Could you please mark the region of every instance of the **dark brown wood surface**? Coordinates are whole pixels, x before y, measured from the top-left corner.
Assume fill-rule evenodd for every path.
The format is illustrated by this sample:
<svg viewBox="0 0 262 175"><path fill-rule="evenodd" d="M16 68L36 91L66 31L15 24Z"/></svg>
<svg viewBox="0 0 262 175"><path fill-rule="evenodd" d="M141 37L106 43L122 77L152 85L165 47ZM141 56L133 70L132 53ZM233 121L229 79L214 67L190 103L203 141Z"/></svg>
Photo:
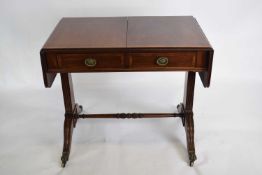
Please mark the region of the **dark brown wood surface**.
<svg viewBox="0 0 262 175"><path fill-rule="evenodd" d="M204 87L209 87L211 75L213 54L213 50L200 27L194 17L190 16L158 16L150 17L99 17L77 18L63 18L58 24L41 50L41 60L45 85L47 87L51 87L57 73L76 72L86 72L145 71L192 71L199 72ZM156 63L157 56L165 56L169 54L169 65L159 67ZM84 64L85 56L90 57L95 57L98 64L93 68L88 67ZM194 53L195 57L189 57L184 55Z"/></svg>
<svg viewBox="0 0 262 175"><path fill-rule="evenodd" d="M99 17L77 18L63 18L58 24L41 50L41 60L45 85L47 87L51 87L57 73L76 72L95 72L136 71L192 71L199 72L204 87L209 87L211 75L213 54L213 50L197 22L195 18L191 16L172 16L150 17ZM96 58L98 64L92 68L85 66L84 61L86 58L82 56L91 56ZM156 63L157 56L169 56L169 64L165 66L159 67ZM184 56L191 53L196 53L194 57Z"/></svg>
<svg viewBox="0 0 262 175"><path fill-rule="evenodd" d="M148 16L144 17L99 17L77 18L62 18L49 38L46 42L43 48L48 49L62 48L66 49L75 48L119 48L212 48L199 25L194 17L190 16Z"/></svg>
<svg viewBox="0 0 262 175"><path fill-rule="evenodd" d="M145 16L147 17L129 17L128 20L127 48L212 48L208 41L198 24L195 18L191 16L149 16L151 17Z"/></svg>
<svg viewBox="0 0 262 175"><path fill-rule="evenodd" d="M67 49L74 48L72 49L87 48L125 48L126 46L127 17L90 17L88 18L62 18L49 38L45 44L43 48L47 49L62 48Z"/></svg>
<svg viewBox="0 0 262 175"><path fill-rule="evenodd" d="M190 162L190 166L192 166L194 162L197 158L195 153L194 134L194 128L193 109L194 96L195 80L195 72L187 72L185 76L184 95L183 104L185 119L185 125L184 125L186 133L187 143L187 149Z"/></svg>

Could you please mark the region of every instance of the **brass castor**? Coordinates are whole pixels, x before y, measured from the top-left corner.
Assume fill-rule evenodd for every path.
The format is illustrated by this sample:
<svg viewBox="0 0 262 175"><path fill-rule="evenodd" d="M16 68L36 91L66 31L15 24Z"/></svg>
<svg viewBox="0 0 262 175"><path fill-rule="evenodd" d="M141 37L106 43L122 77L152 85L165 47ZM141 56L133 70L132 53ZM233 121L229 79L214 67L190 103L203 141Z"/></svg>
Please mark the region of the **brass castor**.
<svg viewBox="0 0 262 175"><path fill-rule="evenodd" d="M61 162L61 167L64 168L66 164L66 162Z"/></svg>
<svg viewBox="0 0 262 175"><path fill-rule="evenodd" d="M64 168L67 162L69 157L69 153L68 152L64 152L62 153L61 162L61 166Z"/></svg>
<svg viewBox="0 0 262 175"><path fill-rule="evenodd" d="M195 154L195 152L189 152L189 164L191 168L194 164L194 162L197 158Z"/></svg>

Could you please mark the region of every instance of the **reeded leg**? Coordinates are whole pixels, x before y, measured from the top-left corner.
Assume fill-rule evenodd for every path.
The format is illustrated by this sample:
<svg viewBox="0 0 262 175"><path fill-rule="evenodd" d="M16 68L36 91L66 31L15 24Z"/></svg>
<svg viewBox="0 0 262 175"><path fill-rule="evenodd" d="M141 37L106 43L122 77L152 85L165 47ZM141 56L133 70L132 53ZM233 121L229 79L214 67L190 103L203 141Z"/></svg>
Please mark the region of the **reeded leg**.
<svg viewBox="0 0 262 175"><path fill-rule="evenodd" d="M187 145L189 160L189 165L192 166L194 162L197 158L195 154L194 136L194 128L193 113L187 113L185 119L185 126L187 141Z"/></svg>
<svg viewBox="0 0 262 175"><path fill-rule="evenodd" d="M63 151L61 159L62 163L62 167L65 167L66 163L67 162L69 158L71 145L73 130L75 127L77 122L77 118L75 116L82 112L82 106L77 104L75 104L75 107L73 111L73 114L65 114L64 127L64 142Z"/></svg>
<svg viewBox="0 0 262 175"><path fill-rule="evenodd" d="M187 140L187 147L189 159L189 165L192 166L193 166L194 161L197 159L195 154L194 135L194 129L193 110L193 103L194 95L195 77L195 72L188 72L186 73L185 86L184 98L183 102L182 109L184 113L184 123Z"/></svg>
<svg viewBox="0 0 262 175"><path fill-rule="evenodd" d="M72 137L73 130L76 124L77 120L76 115L80 113L82 110L82 106L78 106L75 102L74 96L73 89L71 74L67 73L61 73L62 88L63 92L64 101L65 111L64 130L64 140L63 151L61 159L62 163L62 167L65 167L67 161L68 161L70 153Z"/></svg>
<svg viewBox="0 0 262 175"><path fill-rule="evenodd" d="M66 163L67 162L69 158L71 145L73 129L73 119L69 117L65 117L64 124L64 142L63 151L61 159L62 163L62 167L65 167Z"/></svg>

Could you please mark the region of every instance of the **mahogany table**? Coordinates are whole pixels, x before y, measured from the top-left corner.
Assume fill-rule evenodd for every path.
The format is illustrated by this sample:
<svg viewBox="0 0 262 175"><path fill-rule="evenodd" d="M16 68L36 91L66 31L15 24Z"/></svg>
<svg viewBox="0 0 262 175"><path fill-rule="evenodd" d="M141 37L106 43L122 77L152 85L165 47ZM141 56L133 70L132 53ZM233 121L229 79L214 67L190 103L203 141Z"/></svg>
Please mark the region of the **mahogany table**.
<svg viewBox="0 0 262 175"><path fill-rule="evenodd" d="M195 77L197 71L204 87L209 87L211 74L213 55L213 50L207 39L202 31L195 18L191 16L155 16L153 17L99 17L77 18L62 18L40 51L44 82L46 87L51 87L57 73L60 73L61 77L65 109L64 132L64 145L61 159L63 168L69 158L73 130L79 118L139 118L162 117L180 117L185 128L189 161L191 167L196 159L194 141L193 100L194 95ZM75 102L71 74L72 73L115 72L136 72L140 71L186 71L184 97L183 102L177 106L177 113L143 113L99 114L82 114L82 107Z"/></svg>

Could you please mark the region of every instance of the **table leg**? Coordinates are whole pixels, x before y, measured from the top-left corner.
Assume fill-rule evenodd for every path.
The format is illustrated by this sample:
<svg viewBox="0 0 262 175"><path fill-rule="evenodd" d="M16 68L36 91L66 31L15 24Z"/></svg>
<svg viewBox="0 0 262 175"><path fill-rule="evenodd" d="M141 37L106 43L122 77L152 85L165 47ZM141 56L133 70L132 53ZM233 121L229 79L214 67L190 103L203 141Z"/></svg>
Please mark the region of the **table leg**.
<svg viewBox="0 0 262 175"><path fill-rule="evenodd" d="M195 154L194 135L194 129L193 110L193 102L194 96L195 78L195 72L187 72L186 75L185 81L184 100L183 99L185 122L185 129L187 141L187 147L189 159L189 165L192 166L194 162L197 158Z"/></svg>
<svg viewBox="0 0 262 175"><path fill-rule="evenodd" d="M81 106L79 107L75 102L73 88L72 80L71 75L70 73L61 73L61 78L63 94L65 110L64 130L64 140L63 151L61 159L62 163L62 167L65 167L65 165L69 158L70 153L72 136L73 130L76 124L76 120L77 120L74 116L76 114L81 112L82 108Z"/></svg>

